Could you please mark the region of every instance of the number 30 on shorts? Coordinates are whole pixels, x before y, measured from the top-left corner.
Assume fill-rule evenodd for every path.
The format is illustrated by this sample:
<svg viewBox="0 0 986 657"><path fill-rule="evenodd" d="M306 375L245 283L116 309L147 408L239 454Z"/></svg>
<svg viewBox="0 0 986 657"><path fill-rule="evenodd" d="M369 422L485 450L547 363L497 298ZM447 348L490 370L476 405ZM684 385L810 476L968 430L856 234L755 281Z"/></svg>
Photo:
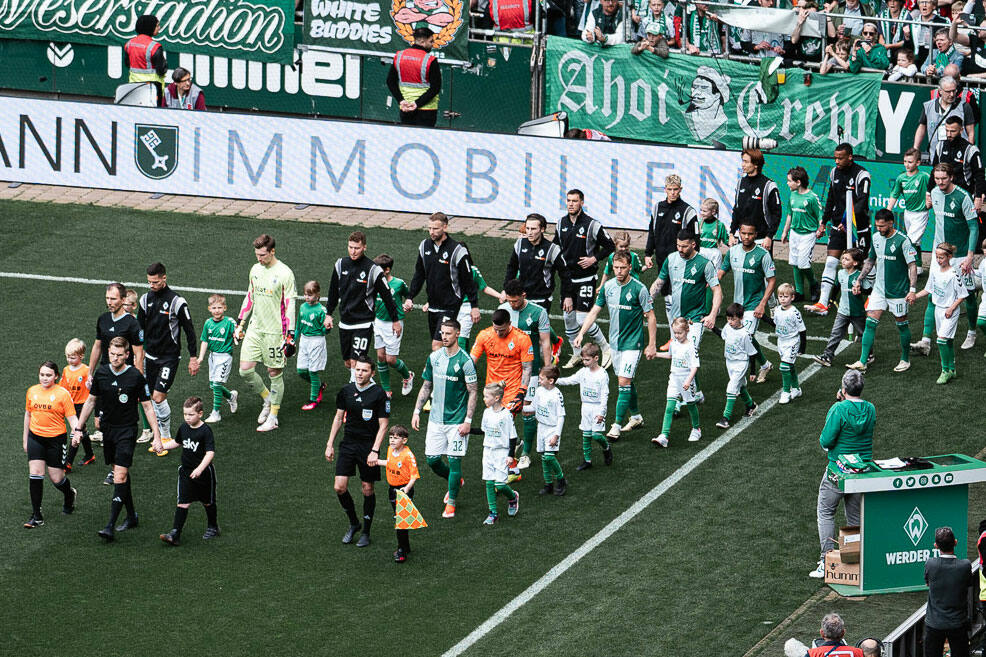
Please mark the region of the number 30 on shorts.
<svg viewBox="0 0 986 657"><path fill-rule="evenodd" d="M352 347L354 351L366 352L368 346L368 338L364 337L354 337L352 341Z"/></svg>

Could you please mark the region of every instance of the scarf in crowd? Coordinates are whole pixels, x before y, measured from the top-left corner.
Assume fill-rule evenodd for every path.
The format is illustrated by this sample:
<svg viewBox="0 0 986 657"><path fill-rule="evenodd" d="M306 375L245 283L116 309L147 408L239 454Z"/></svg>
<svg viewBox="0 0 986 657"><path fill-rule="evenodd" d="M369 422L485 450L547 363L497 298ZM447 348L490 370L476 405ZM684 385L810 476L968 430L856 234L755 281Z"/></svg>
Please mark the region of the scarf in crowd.
<svg viewBox="0 0 986 657"><path fill-rule="evenodd" d="M718 24L706 15L702 16L697 11L690 14L689 19L689 24L688 39L689 43L695 45L703 52L718 54L721 52L718 30Z"/></svg>
<svg viewBox="0 0 986 657"><path fill-rule="evenodd" d="M611 16L606 14L601 6L592 11L596 26L600 29L603 34L615 34L618 26L622 21L622 7L619 7L615 13Z"/></svg>

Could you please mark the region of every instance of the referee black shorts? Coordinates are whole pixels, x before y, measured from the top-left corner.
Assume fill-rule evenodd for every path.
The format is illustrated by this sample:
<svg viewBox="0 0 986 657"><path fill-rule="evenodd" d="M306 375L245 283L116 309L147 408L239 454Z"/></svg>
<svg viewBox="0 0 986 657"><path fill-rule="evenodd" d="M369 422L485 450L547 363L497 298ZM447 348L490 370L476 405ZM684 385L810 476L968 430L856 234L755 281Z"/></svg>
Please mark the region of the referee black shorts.
<svg viewBox="0 0 986 657"><path fill-rule="evenodd" d="M116 465L128 468L132 466L137 436L137 425L124 427L102 427L103 437L104 463L108 465Z"/></svg>
<svg viewBox="0 0 986 657"><path fill-rule="evenodd" d="M145 377L149 388L153 391L158 391L167 393L173 385L180 362L180 358L145 358Z"/></svg>
<svg viewBox="0 0 986 657"><path fill-rule="evenodd" d="M373 447L373 441L344 440L340 443L336 461L335 476L352 477L358 469L361 482L375 482L381 480L380 466L367 466L367 459Z"/></svg>
<svg viewBox="0 0 986 657"><path fill-rule="evenodd" d="M444 311L435 311L429 310L428 315L429 329L431 333L432 340L437 341L441 341L441 326L444 321L448 319L457 319L459 311L461 307L461 303L453 309L449 309Z"/></svg>
<svg viewBox="0 0 986 657"><path fill-rule="evenodd" d="M217 481L214 467L211 463L201 474L197 479L190 478L191 471L181 466L178 469L177 504L190 504L194 502L200 502L205 505L213 505L216 500Z"/></svg>
<svg viewBox="0 0 986 657"><path fill-rule="evenodd" d="M57 436L51 437L40 436L29 431L27 445L27 455L29 461L43 460L49 468L63 468L67 446L67 434L63 433Z"/></svg>
<svg viewBox="0 0 986 657"><path fill-rule="evenodd" d="M372 345L373 339L373 326L371 323L369 326L361 328L340 328L339 331L342 360L356 360L362 358L367 358L369 349Z"/></svg>

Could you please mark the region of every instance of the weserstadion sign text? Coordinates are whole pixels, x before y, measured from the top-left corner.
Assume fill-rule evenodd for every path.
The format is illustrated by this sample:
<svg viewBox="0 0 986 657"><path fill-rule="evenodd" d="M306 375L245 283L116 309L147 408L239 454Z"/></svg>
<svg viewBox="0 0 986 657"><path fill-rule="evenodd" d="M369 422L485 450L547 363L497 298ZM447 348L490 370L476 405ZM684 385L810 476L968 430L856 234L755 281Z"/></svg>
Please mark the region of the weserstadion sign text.
<svg viewBox="0 0 986 657"><path fill-rule="evenodd" d="M358 123L196 112L0 97L0 180L247 199L281 201L428 213L439 210L455 215L518 220L535 211L553 219L564 213L566 190L577 187L585 192L587 211L607 225L642 229L647 227L649 208L664 195L664 176L675 172L683 178L685 200L696 206L707 196L720 201L720 218L728 224L735 186L740 174L737 154L728 152L425 129Z"/></svg>

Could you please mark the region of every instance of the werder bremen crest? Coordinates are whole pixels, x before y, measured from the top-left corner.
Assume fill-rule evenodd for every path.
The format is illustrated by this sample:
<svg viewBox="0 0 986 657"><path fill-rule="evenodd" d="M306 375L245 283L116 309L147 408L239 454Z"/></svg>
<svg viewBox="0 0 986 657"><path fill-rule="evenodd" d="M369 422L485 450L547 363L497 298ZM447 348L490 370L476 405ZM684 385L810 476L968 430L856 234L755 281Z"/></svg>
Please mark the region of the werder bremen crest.
<svg viewBox="0 0 986 657"><path fill-rule="evenodd" d="M153 179L162 179L171 175L177 167L178 161L178 127L146 124L135 124L135 160L138 170L147 177Z"/></svg>

